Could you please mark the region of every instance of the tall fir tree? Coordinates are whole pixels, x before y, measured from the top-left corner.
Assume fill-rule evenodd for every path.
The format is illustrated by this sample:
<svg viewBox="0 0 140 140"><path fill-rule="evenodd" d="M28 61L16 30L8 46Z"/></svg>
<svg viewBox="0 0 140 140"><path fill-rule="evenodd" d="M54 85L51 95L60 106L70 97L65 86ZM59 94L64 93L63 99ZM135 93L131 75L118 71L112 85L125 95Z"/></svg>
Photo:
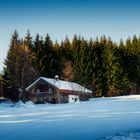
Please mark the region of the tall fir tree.
<svg viewBox="0 0 140 140"><path fill-rule="evenodd" d="M22 81L21 80L22 86L20 87L24 89L23 90L30 84L38 77L38 71L34 68L32 63L31 60L31 52L33 47L33 43L31 33L30 35L29 29L27 33L27 34L24 39L23 43L21 47L22 51L22 71L21 75Z"/></svg>
<svg viewBox="0 0 140 140"><path fill-rule="evenodd" d="M31 50L31 61L35 70L37 71L38 75L38 76L42 76L40 75L44 72L42 72L43 70L42 69L42 65L40 61L42 57L43 49L43 42L40 38L39 34L37 34L33 43L33 46Z"/></svg>
<svg viewBox="0 0 140 140"><path fill-rule="evenodd" d="M113 41L108 40L107 47L107 53L106 51L107 57L106 55L107 63L107 70L106 75L107 73L108 91L108 95L111 96L119 94L123 94L127 91L125 90L129 85L129 81L127 71L124 69L123 64L123 60L119 49L120 49L122 48L118 48L118 46L112 42Z"/></svg>
<svg viewBox="0 0 140 140"><path fill-rule="evenodd" d="M11 85L11 89L10 90L7 86L7 90L4 91L7 91L8 89L8 93L11 94L11 95L8 95L8 97L13 97L12 94L16 93L14 94L18 93L16 91L18 90L18 87L20 82L18 81L20 69L19 71L18 67L19 69L17 62L20 56L19 54L19 50L20 40L18 38L18 34L16 30L12 36L10 47L9 51L8 52L7 57L5 61L5 64L4 75L9 75L8 76L9 78L11 82L10 81ZM13 90L14 90L15 92L13 93L14 92L9 92ZM4 77L6 79L7 76ZM4 94L6 94L5 92Z"/></svg>
<svg viewBox="0 0 140 140"><path fill-rule="evenodd" d="M18 38L18 34L16 30L12 36L10 48L7 55L7 59L5 60L5 64L6 68L4 70L4 74L9 76L7 77L9 77L11 81L11 85L12 89L14 92L10 94L17 94L16 96L18 101L18 95L20 93L32 82L33 82L33 76L32 65L30 59L30 48L32 44L32 42L31 37L29 32L28 31L27 35L24 40ZM14 97L13 96L9 96L12 97ZM16 100L16 98L13 99Z"/></svg>

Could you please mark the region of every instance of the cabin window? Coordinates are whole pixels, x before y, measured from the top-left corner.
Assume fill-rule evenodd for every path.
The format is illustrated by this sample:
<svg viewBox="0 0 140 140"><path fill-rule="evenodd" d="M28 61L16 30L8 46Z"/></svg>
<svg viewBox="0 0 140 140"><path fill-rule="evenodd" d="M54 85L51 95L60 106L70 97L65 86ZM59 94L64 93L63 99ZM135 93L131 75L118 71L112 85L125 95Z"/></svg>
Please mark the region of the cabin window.
<svg viewBox="0 0 140 140"><path fill-rule="evenodd" d="M36 92L39 93L40 91L40 89L37 89Z"/></svg>
<svg viewBox="0 0 140 140"><path fill-rule="evenodd" d="M47 92L49 90L47 85L46 84L42 85L43 84L38 84L37 86L36 84L35 91L36 93L43 92Z"/></svg>
<svg viewBox="0 0 140 140"><path fill-rule="evenodd" d="M49 93L52 93L52 88L49 88Z"/></svg>

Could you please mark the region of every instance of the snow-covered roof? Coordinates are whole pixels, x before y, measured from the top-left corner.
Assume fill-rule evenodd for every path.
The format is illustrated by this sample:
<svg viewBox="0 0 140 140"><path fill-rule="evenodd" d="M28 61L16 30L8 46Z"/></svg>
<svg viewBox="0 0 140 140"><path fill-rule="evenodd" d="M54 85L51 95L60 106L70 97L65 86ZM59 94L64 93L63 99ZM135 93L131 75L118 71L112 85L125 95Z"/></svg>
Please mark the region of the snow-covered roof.
<svg viewBox="0 0 140 140"><path fill-rule="evenodd" d="M39 78L32 84L25 89L27 91L31 89L32 87L32 86L36 85L39 80L43 80L50 84L51 85L59 89L64 90L79 91L79 92L92 93L92 91L76 83L72 82L65 81L53 79L49 78L41 77Z"/></svg>

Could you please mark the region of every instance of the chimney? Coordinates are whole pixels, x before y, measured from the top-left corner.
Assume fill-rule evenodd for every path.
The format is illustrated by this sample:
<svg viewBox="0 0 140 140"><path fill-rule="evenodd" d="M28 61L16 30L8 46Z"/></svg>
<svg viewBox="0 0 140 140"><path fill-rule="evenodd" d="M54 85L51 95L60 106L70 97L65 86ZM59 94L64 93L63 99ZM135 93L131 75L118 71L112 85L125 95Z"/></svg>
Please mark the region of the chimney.
<svg viewBox="0 0 140 140"><path fill-rule="evenodd" d="M55 80L59 81L57 80L59 80L59 76L57 75L55 75Z"/></svg>

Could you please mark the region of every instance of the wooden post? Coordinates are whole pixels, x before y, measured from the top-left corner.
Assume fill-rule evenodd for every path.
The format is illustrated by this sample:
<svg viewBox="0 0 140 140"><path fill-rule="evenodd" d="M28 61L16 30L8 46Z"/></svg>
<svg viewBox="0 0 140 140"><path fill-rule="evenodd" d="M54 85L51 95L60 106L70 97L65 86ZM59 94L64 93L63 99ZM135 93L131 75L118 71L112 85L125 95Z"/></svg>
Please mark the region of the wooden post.
<svg viewBox="0 0 140 140"><path fill-rule="evenodd" d="M58 103L61 103L60 98L59 90L57 88L57 97Z"/></svg>

